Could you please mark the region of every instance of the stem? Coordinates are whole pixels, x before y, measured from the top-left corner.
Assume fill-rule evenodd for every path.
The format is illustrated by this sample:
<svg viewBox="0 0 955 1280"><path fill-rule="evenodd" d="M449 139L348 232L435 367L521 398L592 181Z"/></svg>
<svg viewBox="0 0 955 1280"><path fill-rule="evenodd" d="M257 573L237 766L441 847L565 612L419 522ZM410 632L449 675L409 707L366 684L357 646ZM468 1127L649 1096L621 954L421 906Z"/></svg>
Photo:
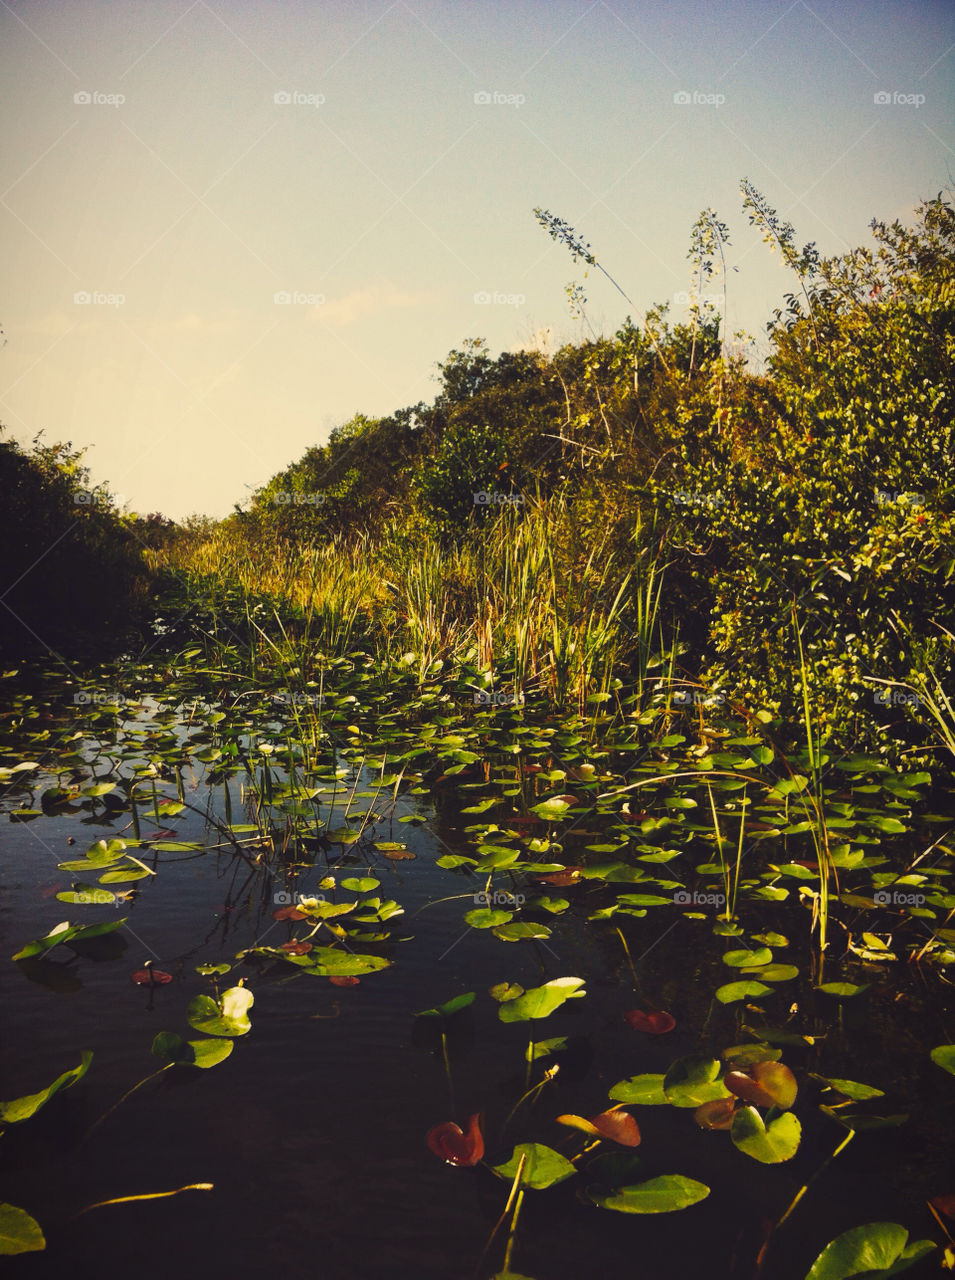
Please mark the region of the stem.
<svg viewBox="0 0 955 1280"><path fill-rule="evenodd" d="M626 955L629 967L633 977L635 988L638 992L640 984L638 976L634 967L628 946L621 929L617 926L616 931L620 939Z"/></svg>
<svg viewBox="0 0 955 1280"><path fill-rule="evenodd" d="M129 1090L101 1116L96 1120L83 1137L82 1142L86 1142L98 1126L112 1114L121 1104L127 1100L141 1087L175 1065L175 1063L170 1062L141 1080Z"/></svg>
<svg viewBox="0 0 955 1280"><path fill-rule="evenodd" d="M519 1163L506 1205L499 1218L495 1224L485 1245L474 1271L475 1278L479 1274L481 1267L497 1233L505 1221L517 1194L524 1167L527 1157L525 1152L520 1158Z"/></svg>
<svg viewBox="0 0 955 1280"><path fill-rule="evenodd" d="M452 1112L456 1110L452 1077L447 1045L447 1037L446 1032L442 1029L441 1034L442 1055L449 1088L449 1092L450 1104Z"/></svg>
<svg viewBox="0 0 955 1280"><path fill-rule="evenodd" d="M510 1272L510 1265L511 1257L516 1237L517 1224L525 1192L522 1188L518 1193L515 1205L507 1242L504 1260L504 1273Z"/></svg>

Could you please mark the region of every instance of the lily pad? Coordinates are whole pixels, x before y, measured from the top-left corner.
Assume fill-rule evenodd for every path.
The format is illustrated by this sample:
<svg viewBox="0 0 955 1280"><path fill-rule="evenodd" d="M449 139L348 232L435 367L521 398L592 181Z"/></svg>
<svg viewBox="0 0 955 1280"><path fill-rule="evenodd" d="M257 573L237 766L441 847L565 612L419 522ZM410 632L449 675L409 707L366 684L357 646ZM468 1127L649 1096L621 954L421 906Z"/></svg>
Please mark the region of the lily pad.
<svg viewBox="0 0 955 1280"><path fill-rule="evenodd" d="M0 1122L12 1124L21 1122L31 1117L58 1092L73 1086L86 1074L93 1057L93 1052L86 1050L81 1053L81 1062L77 1067L63 1073L46 1088L32 1095L28 1095L6 1102L0 1102Z"/></svg>
<svg viewBox="0 0 955 1280"><path fill-rule="evenodd" d="M254 994L246 988L237 986L226 990L218 1002L206 995L198 995L191 1001L187 1011L187 1020L193 1028L211 1035L231 1037L247 1034L251 1027L248 1011L254 1002Z"/></svg>
<svg viewBox="0 0 955 1280"><path fill-rule="evenodd" d="M740 1150L761 1163L770 1164L780 1163L792 1158L798 1149L801 1138L801 1126L794 1114L787 1111L766 1125L760 1113L753 1106L746 1106L737 1110L734 1116L731 1132L733 1143Z"/></svg>
<svg viewBox="0 0 955 1280"><path fill-rule="evenodd" d="M709 1195L710 1189L704 1184L682 1175L664 1175L642 1183L623 1187L607 1195L588 1192L589 1198L600 1207L630 1214L646 1214L672 1212L684 1209L702 1201Z"/></svg>
<svg viewBox="0 0 955 1280"><path fill-rule="evenodd" d="M816 1260L805 1280L845 1280L857 1276L888 1276L906 1270L925 1254L936 1247L932 1240L922 1240L908 1244L908 1231L898 1223L876 1222L853 1228L843 1233L828 1244Z"/></svg>
<svg viewBox="0 0 955 1280"><path fill-rule="evenodd" d="M520 1186L540 1190L564 1181L577 1173L576 1167L557 1151L543 1144L528 1143L515 1146L512 1156L505 1164L494 1167L494 1173L510 1182L514 1181L522 1156L526 1157L520 1181Z"/></svg>

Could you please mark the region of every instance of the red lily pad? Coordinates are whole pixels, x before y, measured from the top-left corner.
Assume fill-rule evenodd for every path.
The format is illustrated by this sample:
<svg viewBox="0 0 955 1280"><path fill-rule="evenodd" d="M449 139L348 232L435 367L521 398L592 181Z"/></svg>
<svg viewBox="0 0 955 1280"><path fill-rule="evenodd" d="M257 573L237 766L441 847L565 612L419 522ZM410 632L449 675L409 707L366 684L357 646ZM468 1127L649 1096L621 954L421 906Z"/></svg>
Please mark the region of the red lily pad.
<svg viewBox="0 0 955 1280"><path fill-rule="evenodd" d="M286 906L278 909L272 913L272 918L279 921L288 920L302 920L307 918L306 914L295 907L290 906Z"/></svg>
<svg viewBox="0 0 955 1280"><path fill-rule="evenodd" d="M150 966L135 972L131 975L131 979L135 984L148 986L163 985L173 982L172 975L167 972L153 968Z"/></svg>
<svg viewBox="0 0 955 1280"><path fill-rule="evenodd" d="M797 1093L797 1082L791 1070L781 1062L765 1061L753 1065L748 1072L730 1071L724 1078L724 1083L731 1093L746 1102L759 1107L776 1106L782 1110L791 1109Z"/></svg>
<svg viewBox="0 0 955 1280"><path fill-rule="evenodd" d="M664 1011L656 1010L646 1011L635 1009L624 1014L624 1019L631 1028L648 1034L658 1035L665 1034L673 1030L676 1024L675 1020L672 1015Z"/></svg>
<svg viewBox="0 0 955 1280"><path fill-rule="evenodd" d="M333 985L341 987L348 987L360 984L360 980L357 976L338 975L329 977L329 982Z"/></svg>
<svg viewBox="0 0 955 1280"><path fill-rule="evenodd" d="M463 1132L460 1127L452 1122L444 1122L431 1129L427 1135L427 1143L432 1152L447 1163L459 1167L474 1167L483 1157L485 1148L480 1128L480 1113L475 1113L469 1119L467 1133Z"/></svg>
<svg viewBox="0 0 955 1280"><path fill-rule="evenodd" d="M932 1198L929 1203L937 1210L951 1219L955 1219L955 1193L942 1194Z"/></svg>
<svg viewBox="0 0 955 1280"><path fill-rule="evenodd" d="M313 944L303 941L298 941L292 940L280 945L281 949L286 952L293 955L305 955L313 949Z"/></svg>
<svg viewBox="0 0 955 1280"><path fill-rule="evenodd" d="M731 1129L736 1099L731 1097L715 1099L703 1104L694 1111L694 1119L701 1128L712 1130Z"/></svg>
<svg viewBox="0 0 955 1280"><path fill-rule="evenodd" d="M559 872L542 874L537 877L539 881L561 887L566 887L570 885L578 883L580 879L580 875L577 868L569 867Z"/></svg>
<svg viewBox="0 0 955 1280"><path fill-rule="evenodd" d="M641 1141L641 1135L636 1119L624 1110L609 1110L592 1117L590 1121L596 1131L604 1138L628 1147L637 1147Z"/></svg>

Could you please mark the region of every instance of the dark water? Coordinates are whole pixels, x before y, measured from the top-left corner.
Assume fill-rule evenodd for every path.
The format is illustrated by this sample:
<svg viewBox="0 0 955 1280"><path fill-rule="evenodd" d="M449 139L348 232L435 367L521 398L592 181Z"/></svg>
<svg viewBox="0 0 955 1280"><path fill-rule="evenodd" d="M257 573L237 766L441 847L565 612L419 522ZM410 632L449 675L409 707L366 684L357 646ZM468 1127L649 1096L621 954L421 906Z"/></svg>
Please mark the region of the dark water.
<svg viewBox="0 0 955 1280"><path fill-rule="evenodd" d="M608 1106L607 1089L630 1074L664 1071L681 1054L715 1051L751 1039L739 1025L754 1014L712 1001L712 991L728 978L710 923L663 908L622 924L645 997L677 1018L674 1032L653 1038L628 1029L620 1015L639 1001L615 928L585 923L601 890L584 884L566 892L574 904L547 942L508 945L461 922L471 902L437 900L482 886L434 865L443 852L468 852L457 800L449 793L422 828L378 826L374 838L403 840L417 857L397 864L363 851L348 872L373 872L406 912L392 922L391 967L345 989L293 970L265 976L234 958L253 941L284 942L291 926L271 920L278 883L225 854L160 854L160 870L121 911L129 921L98 957L59 948L31 966L0 961L2 1097L32 1093L94 1051L89 1075L0 1142L0 1198L27 1209L45 1228L47 1251L6 1260L10 1274L23 1277L198 1276L449 1280L471 1276L510 1187L484 1168L454 1170L436 1159L424 1142L432 1125L484 1111L489 1163L506 1161L516 1141L544 1142L573 1155L582 1136L553 1122L558 1113L594 1114ZM806 910L766 905L741 912L747 929L777 929L791 936L800 979L784 987L803 1031L815 1026L820 1042L784 1053L802 1083L808 1070L864 1081L886 1090L882 1113L910 1112L902 1127L858 1135L810 1191L775 1239L765 1277L801 1280L825 1242L849 1227L877 1220L902 1221L915 1238L938 1235L924 1199L955 1188L949 1164L954 1114L952 1080L928 1060L927 1047L953 1039L934 977L898 964L854 979L874 984L863 1001L838 1003L813 991ZM734 1149L727 1134L698 1131L690 1111L634 1106L643 1136L639 1178L679 1172L708 1184L710 1198L682 1213L635 1217L602 1210L577 1198L582 1178L526 1195L512 1268L538 1280L752 1276L764 1221L776 1220L845 1134L812 1103L796 1105L805 1132L797 1157L782 1166L762 1166ZM113 918L119 908L64 905L52 895L72 880L56 863L81 854L92 840L121 833L85 814L3 822L0 862L0 956L8 956L64 919L86 923ZM236 964L221 987L245 975L255 995L251 1034L237 1039L231 1058L209 1071L176 1067L138 1090L85 1139L90 1125L157 1065L149 1046L160 1029L193 1037L184 1014L192 996L213 990L194 965L222 960ZM537 1023L502 1025L486 988L505 979L529 987L566 974L585 978L587 994ZM567 1034L574 1046L554 1084L496 1135L523 1086L528 1030L536 1039ZM479 998L451 1026L452 1101L434 1029L412 1015L468 989ZM100 1201L209 1182L213 1190L77 1212ZM153 991L133 985L129 975L152 957L175 981ZM209 838L200 817L185 813L168 821L181 841ZM478 1274L489 1277L502 1267L503 1232ZM311 890L328 868L303 871L296 889Z"/></svg>

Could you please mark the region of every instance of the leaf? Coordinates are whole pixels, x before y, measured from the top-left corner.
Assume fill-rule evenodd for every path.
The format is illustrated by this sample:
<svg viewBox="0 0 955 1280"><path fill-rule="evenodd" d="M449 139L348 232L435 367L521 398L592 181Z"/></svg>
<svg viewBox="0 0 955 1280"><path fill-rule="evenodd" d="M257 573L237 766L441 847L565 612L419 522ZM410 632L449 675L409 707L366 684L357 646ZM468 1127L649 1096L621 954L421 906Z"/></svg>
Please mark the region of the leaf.
<svg viewBox="0 0 955 1280"><path fill-rule="evenodd" d="M591 1117L590 1122L595 1132L601 1137L626 1147L637 1147L641 1141L641 1135L637 1122L634 1117L625 1111L617 1109L612 1109Z"/></svg>
<svg viewBox="0 0 955 1280"><path fill-rule="evenodd" d="M450 999L441 1005L416 1013L414 1017L423 1017L442 1018L447 1017L473 1004L476 995L474 991L461 994Z"/></svg>
<svg viewBox="0 0 955 1280"><path fill-rule="evenodd" d="M727 951L722 957L723 963L731 967L750 969L768 964L772 959L772 951L766 947L761 947L756 949L743 949Z"/></svg>
<svg viewBox="0 0 955 1280"><path fill-rule="evenodd" d="M799 1121L790 1111L771 1121L767 1127L759 1113L753 1106L746 1106L736 1110L731 1131L732 1140L738 1149L761 1163L768 1164L781 1163L793 1157L798 1149L801 1137L801 1127Z"/></svg>
<svg viewBox="0 0 955 1280"><path fill-rule="evenodd" d="M749 980L726 984L718 988L715 994L717 999L724 1004L732 1003L749 997L758 998L772 993L772 988L758 981Z"/></svg>
<svg viewBox="0 0 955 1280"><path fill-rule="evenodd" d="M779 1061L762 1061L753 1065L748 1072L731 1071L724 1078L725 1086L737 1097L748 1103L764 1107L776 1106L781 1110L791 1109L797 1094L797 1082L791 1070Z"/></svg>
<svg viewBox="0 0 955 1280"><path fill-rule="evenodd" d="M600 1207L625 1213L638 1214L661 1213L682 1210L705 1199L711 1190L704 1184L681 1175L664 1175L639 1184L624 1187L607 1195L587 1191L592 1202Z"/></svg>
<svg viewBox="0 0 955 1280"><path fill-rule="evenodd" d="M706 1102L728 1096L728 1091L722 1081L718 1079L720 1068L720 1061L704 1056L691 1055L677 1060L671 1066L664 1079L664 1092L669 1103L680 1108L696 1108Z"/></svg>
<svg viewBox="0 0 955 1280"><path fill-rule="evenodd" d="M664 1074L642 1074L620 1081L611 1088L608 1095L610 1100L643 1105L667 1105L668 1100L664 1092Z"/></svg>
<svg viewBox="0 0 955 1280"><path fill-rule="evenodd" d="M517 922L495 926L493 930L496 937L508 942L514 942L543 939L551 936L552 930L545 925L529 922Z"/></svg>
<svg viewBox="0 0 955 1280"><path fill-rule="evenodd" d="M867 1085L843 1079L823 1076L812 1073L814 1078L834 1089L846 1097L854 1101L862 1101L877 1097L884 1096L884 1091Z"/></svg>
<svg viewBox="0 0 955 1280"><path fill-rule="evenodd" d="M525 1160L520 1182L520 1186L540 1190L564 1181L578 1172L575 1166L557 1151L543 1144L529 1143L515 1146L512 1156L505 1164L494 1167L493 1172L510 1182L514 1181L522 1156Z"/></svg>
<svg viewBox="0 0 955 1280"><path fill-rule="evenodd" d="M736 1098L729 1097L715 1100L705 1103L694 1111L694 1119L701 1128L712 1130L722 1130L731 1128L736 1106Z"/></svg>
<svg viewBox="0 0 955 1280"><path fill-rule="evenodd" d="M571 806L564 800L559 798L553 798L532 807L530 811L546 821L559 821Z"/></svg>
<svg viewBox="0 0 955 1280"><path fill-rule="evenodd" d="M379 887L381 882L377 879L373 877L350 877L342 880L341 884L343 888L349 891L361 893L371 891Z"/></svg>
<svg viewBox="0 0 955 1280"><path fill-rule="evenodd" d="M675 1019L667 1012L659 1010L646 1011L635 1009L624 1014L624 1019L632 1029L654 1035L661 1035L670 1032L676 1025Z"/></svg>
<svg viewBox="0 0 955 1280"><path fill-rule="evenodd" d="M868 984L859 985L845 982L831 982L820 985L817 990L831 996L843 999L855 996L867 989Z"/></svg>
<svg viewBox="0 0 955 1280"><path fill-rule="evenodd" d="M501 1004L499 1008L499 1019L504 1022L516 1022L547 1017L567 1000L584 996L584 979L573 977L565 977L552 980L540 987L529 989L516 999Z"/></svg>
<svg viewBox="0 0 955 1280"><path fill-rule="evenodd" d="M193 1028L211 1035L232 1037L247 1034L252 1027L247 1012L254 1002L254 994L246 988L237 986L224 991L219 1002L206 995L196 996L187 1008L187 1020Z"/></svg>
<svg viewBox="0 0 955 1280"><path fill-rule="evenodd" d="M547 1039L530 1043L525 1051L525 1060L533 1062L539 1059L564 1050L568 1043L567 1037L554 1037Z"/></svg>
<svg viewBox="0 0 955 1280"><path fill-rule="evenodd" d="M208 1069L224 1060L232 1053L234 1042L230 1039L215 1038L187 1042L175 1033L169 1032L160 1032L154 1039L151 1052L162 1061L179 1065L192 1065L202 1069Z"/></svg>
<svg viewBox="0 0 955 1280"><path fill-rule="evenodd" d="M390 966L391 960L381 957L350 952L331 947L313 947L312 952L304 959L303 972L319 976L358 976L381 970Z"/></svg>
<svg viewBox="0 0 955 1280"><path fill-rule="evenodd" d="M59 924L44 937L27 943L12 959L16 961L39 955L61 944L68 944L74 941L83 941L113 932L125 924L128 917L87 926L74 926L66 922Z"/></svg>
<svg viewBox="0 0 955 1280"><path fill-rule="evenodd" d="M7 1203L0 1203L0 1255L11 1255L46 1249L46 1243L39 1224L24 1210Z"/></svg>
<svg viewBox="0 0 955 1280"><path fill-rule="evenodd" d="M81 1062L77 1067L63 1073L46 1088L33 1095L28 1095L6 1102L0 1102L0 1121L11 1124L21 1122L31 1117L59 1091L73 1086L86 1074L93 1057L93 1052L86 1050L81 1053Z"/></svg>
<svg viewBox="0 0 955 1280"><path fill-rule="evenodd" d="M505 1003L516 999L520 996L524 994L524 988L518 984L502 982L494 985L489 989L489 993L494 999L500 1003Z"/></svg>
<svg viewBox="0 0 955 1280"><path fill-rule="evenodd" d="M945 1044L937 1047L931 1050L930 1056L933 1062L944 1070L951 1074L955 1075L955 1044Z"/></svg>
<svg viewBox="0 0 955 1280"><path fill-rule="evenodd" d="M457 1167L472 1167L480 1162L484 1155L485 1148L480 1126L480 1113L475 1113L470 1116L466 1134L456 1123L444 1122L431 1129L427 1135L427 1143L432 1152L444 1161Z"/></svg>
<svg viewBox="0 0 955 1280"><path fill-rule="evenodd" d="M806 1280L845 1280L858 1275L885 1276L897 1273L908 1268L920 1257L935 1247L934 1242L924 1239L907 1246L908 1232L900 1223L876 1222L850 1229L834 1239L823 1249L807 1275Z"/></svg>

